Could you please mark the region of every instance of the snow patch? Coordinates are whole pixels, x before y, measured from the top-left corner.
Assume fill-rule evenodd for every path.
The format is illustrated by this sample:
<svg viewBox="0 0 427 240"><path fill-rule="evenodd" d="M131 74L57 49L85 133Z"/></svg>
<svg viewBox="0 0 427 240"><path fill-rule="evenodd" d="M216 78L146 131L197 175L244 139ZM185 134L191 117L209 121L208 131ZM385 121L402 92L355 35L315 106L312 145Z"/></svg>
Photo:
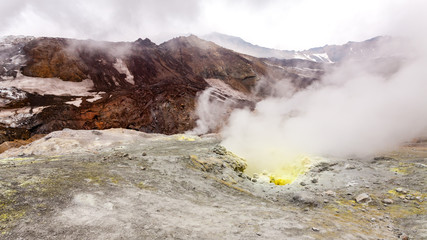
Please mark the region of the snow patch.
<svg viewBox="0 0 427 240"><path fill-rule="evenodd" d="M0 96L3 97L15 100L18 100L26 98L26 93L21 91L13 87L11 88L0 88Z"/></svg>
<svg viewBox="0 0 427 240"><path fill-rule="evenodd" d="M134 79L134 77L130 72L126 65L123 61L122 59L117 58L115 64L114 62L114 67L119 73L123 74L127 75L126 76L125 80L130 83L133 84L135 84Z"/></svg>
<svg viewBox="0 0 427 240"><path fill-rule="evenodd" d="M307 58L307 57L301 54L296 54L292 57L295 59L309 60Z"/></svg>
<svg viewBox="0 0 427 240"><path fill-rule="evenodd" d="M217 79L205 79L206 82L211 86L217 90L216 93L222 95L226 95L223 97L229 96L229 98L252 101L253 99L250 97L244 94L243 93L233 89L227 84L222 81L223 80Z"/></svg>
<svg viewBox="0 0 427 240"><path fill-rule="evenodd" d="M90 102L94 102L100 99L102 99L102 98L101 94L105 94L105 92L101 92L97 93L97 94L92 97L94 98L86 99L86 101Z"/></svg>
<svg viewBox="0 0 427 240"><path fill-rule="evenodd" d="M23 107L25 108L13 109L2 109L0 112L0 123L1 123L9 127L15 128L20 126L20 122L21 122L41 112L45 107L39 107L35 108L27 107Z"/></svg>
<svg viewBox="0 0 427 240"><path fill-rule="evenodd" d="M21 91L13 87L11 88L0 88L0 107L3 107L14 101L19 101L24 99L28 97L27 96L26 92Z"/></svg>
<svg viewBox="0 0 427 240"><path fill-rule="evenodd" d="M318 58L323 62L328 63L333 63L333 61L331 61L327 53L322 53L318 54L314 54L312 55Z"/></svg>
<svg viewBox="0 0 427 240"><path fill-rule="evenodd" d="M5 80L11 80L16 79L12 76L0 76L0 81ZM7 69L6 70L7 72Z"/></svg>
<svg viewBox="0 0 427 240"><path fill-rule="evenodd" d="M333 63L333 61L331 61L327 53L320 53L310 54L302 53L298 53L293 56L294 59L299 59L312 61L316 62Z"/></svg>
<svg viewBox="0 0 427 240"><path fill-rule="evenodd" d="M41 95L50 94L50 95L67 96L90 96L94 94L89 92L94 87L92 80L88 79L84 80L81 82L74 82L64 81L60 79L56 78L40 78L23 76L21 73L16 78L12 80L0 81L0 88L10 88L14 87L21 90L32 93L37 93Z"/></svg>
<svg viewBox="0 0 427 240"><path fill-rule="evenodd" d="M11 62L11 64L15 65L16 66L23 66L21 65L25 64L26 60L25 59L25 55L19 54L17 55L16 55L10 58Z"/></svg>
<svg viewBox="0 0 427 240"><path fill-rule="evenodd" d="M77 99L70 101L66 102L66 104L68 104L76 106L76 107L80 107L80 106L82 102L82 98L77 98Z"/></svg>

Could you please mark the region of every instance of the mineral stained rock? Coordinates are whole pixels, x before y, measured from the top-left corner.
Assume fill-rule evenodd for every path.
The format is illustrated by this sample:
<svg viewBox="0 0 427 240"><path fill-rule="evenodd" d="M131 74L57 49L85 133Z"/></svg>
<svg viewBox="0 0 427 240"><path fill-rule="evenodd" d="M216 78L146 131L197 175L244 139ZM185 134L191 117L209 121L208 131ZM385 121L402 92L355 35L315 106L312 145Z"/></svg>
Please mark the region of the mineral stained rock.
<svg viewBox="0 0 427 240"><path fill-rule="evenodd" d="M316 71L307 78L307 73L296 74L291 72L297 67L285 62L276 67L264 60L237 53L192 35L187 37L178 37L157 46L148 39L139 39L134 42L103 42L57 38L18 38L0 41L0 67L7 70L0 72L0 109L2 113L0 120L0 127L18 130L13 139L7 139L0 132L0 142L16 139L29 138L19 133L18 129L25 129L31 134L45 134L66 128L77 129L104 129L120 127L154 133L175 134L194 128L197 117L194 113L197 95L208 87L216 88L212 97L222 100L231 99L234 107L253 106L257 98L253 91L260 81L264 81L263 92L279 80L290 81L297 86L305 86L320 77L324 72L315 64ZM262 97L262 91L258 91L258 97ZM313 72L308 68L307 72Z"/></svg>

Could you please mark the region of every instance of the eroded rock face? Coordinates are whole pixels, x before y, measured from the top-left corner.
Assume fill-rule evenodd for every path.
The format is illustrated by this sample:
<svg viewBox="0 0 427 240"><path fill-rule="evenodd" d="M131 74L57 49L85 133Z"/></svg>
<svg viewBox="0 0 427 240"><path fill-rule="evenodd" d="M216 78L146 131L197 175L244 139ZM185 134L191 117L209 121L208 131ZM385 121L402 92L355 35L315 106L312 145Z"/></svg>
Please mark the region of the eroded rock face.
<svg viewBox="0 0 427 240"><path fill-rule="evenodd" d="M172 134L185 131L194 127L194 117L192 113L194 110L194 98L197 91L177 86L164 87L160 93L152 89L136 89L131 94L126 90L104 94L106 96L93 103L83 99L80 108L69 104L53 106L45 110L31 119L31 125L36 128L35 133L47 133L65 128L82 129L105 129L117 127L121 127L148 132Z"/></svg>
<svg viewBox="0 0 427 240"><path fill-rule="evenodd" d="M23 74L29 76L47 78L57 77L66 81L81 81L86 78L86 71L85 66L72 51L67 51L68 43L66 39L52 38L44 38L40 39L37 39L30 42L24 47L24 51L28 59L27 64L23 69Z"/></svg>
<svg viewBox="0 0 427 240"><path fill-rule="evenodd" d="M28 139L31 135L30 131L26 129L22 128L5 128L0 126L0 142L2 143L7 141L11 141L15 139Z"/></svg>
<svg viewBox="0 0 427 240"><path fill-rule="evenodd" d="M0 125L5 128L24 129L31 134L45 133L66 128L79 129L103 129L120 127L150 132L172 134L192 129L197 118L194 113L197 94L209 87L219 87L238 92L239 97L233 107L252 106L258 98L252 96L253 90L261 79L268 84L285 78L297 86L306 86L305 79L298 77L298 73L292 73L287 69L256 58L240 54L200 39L194 36L176 38L157 46L148 39L139 39L134 42L102 42L57 38L24 38L19 41L10 41L0 51L0 57L5 69L12 73L1 72L0 89L11 89L25 97L11 99L10 93L0 95L1 108L8 112ZM233 96L224 92L219 98L233 98ZM214 84L204 79L216 79L221 82ZM2 137L2 141L21 134ZM312 81L319 75L313 75ZM19 118L13 115L20 113Z"/></svg>
<svg viewBox="0 0 427 240"><path fill-rule="evenodd" d="M149 40L138 40L132 43L117 43L85 41L55 38L44 38L36 39L28 43L24 48L28 60L26 65L23 69L23 75L47 78L56 77L66 81L81 81L88 78L94 80L95 90L102 91L110 91L120 88L131 88L137 86L161 85L168 84L191 85L201 88L205 87L204 78L217 78L234 82L236 88L243 91L245 87L239 85L238 81L256 76L250 62L244 58L230 50L222 48L212 43L201 40L194 36L173 39L159 46L156 45ZM126 80L128 74L132 75L133 81ZM127 69L119 69L118 62L122 67Z"/></svg>

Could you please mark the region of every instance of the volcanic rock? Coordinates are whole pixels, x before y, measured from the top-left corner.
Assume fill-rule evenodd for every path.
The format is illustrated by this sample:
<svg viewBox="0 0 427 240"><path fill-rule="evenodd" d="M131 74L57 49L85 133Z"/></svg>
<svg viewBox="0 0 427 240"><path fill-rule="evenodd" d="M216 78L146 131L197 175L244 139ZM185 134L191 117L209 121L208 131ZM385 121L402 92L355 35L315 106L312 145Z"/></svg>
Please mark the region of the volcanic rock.
<svg viewBox="0 0 427 240"><path fill-rule="evenodd" d="M5 70L16 72L13 76L5 72L0 73L7 80L0 83L0 108L8 109L6 115L0 123L0 127L13 130L22 129L30 134L24 136L18 132L0 138L0 142L16 139L25 139L34 134L44 134L65 128L78 129L104 129L120 127L155 133L173 134L186 131L194 128L197 117L194 113L196 100L198 93L213 86L212 97L222 101L232 99L230 108L249 106L253 107L257 99L252 91L262 78L264 89L282 79L292 79L294 86L306 86L322 74L318 65L308 65L304 62L299 63L320 70L308 81L300 78L298 73L290 73L293 66L279 68L272 66L264 60L237 53L191 35L192 36L175 38L160 45L156 45L148 39L139 39L134 42L103 42L57 38L26 38L19 41L9 41L5 48L0 48L0 62Z"/></svg>
<svg viewBox="0 0 427 240"><path fill-rule="evenodd" d="M369 201L370 201L371 198L370 197L367 193L362 193L358 195L357 195L355 199L357 203L365 203Z"/></svg>
<svg viewBox="0 0 427 240"><path fill-rule="evenodd" d="M411 187L408 191L414 196L416 192L425 193L425 186L413 184L425 180L426 168L412 168L410 177L390 173L393 162L373 165L366 159L357 160L357 166L363 169L355 174L345 169L345 164L337 164L333 173L328 171L318 172L315 167L299 177L303 180L318 178L321 183L312 188L301 188L298 181L282 186L250 181L243 172L247 163L219 145L221 140L219 135L213 134L199 136L150 134L126 129L90 130L73 130L68 129L52 133L28 145L6 151L0 155L0 200L2 204L0 211L4 221L0 221L1 236L5 239L47 239L53 236L60 238L97 239L120 238L134 239L143 238L163 238L208 239L213 238L250 239L258 232L267 239L279 239L289 235L296 239L321 239L327 236L331 238L368 239L373 236L383 239L394 239L397 231L423 239L427 236L425 229L425 202L420 203L395 201L393 206L377 210L376 203L362 208L345 196L346 192L358 193L364 190L364 184L347 185L348 181L373 182L378 178L383 179L383 184L372 184L369 198L376 199L387 196L397 183ZM400 149L405 163L414 163L427 156L426 146ZM321 192L329 192L331 197L321 198ZM315 224L322 223L321 227Z"/></svg>

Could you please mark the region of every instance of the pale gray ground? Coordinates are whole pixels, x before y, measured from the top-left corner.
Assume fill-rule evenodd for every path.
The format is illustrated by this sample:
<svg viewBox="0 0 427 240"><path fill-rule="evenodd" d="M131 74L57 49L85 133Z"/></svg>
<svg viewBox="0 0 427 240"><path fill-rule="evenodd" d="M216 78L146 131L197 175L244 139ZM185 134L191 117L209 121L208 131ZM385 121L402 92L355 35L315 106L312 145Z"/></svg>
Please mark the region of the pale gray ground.
<svg viewBox="0 0 427 240"><path fill-rule="evenodd" d="M101 131L67 130L53 133L27 146L10 150L0 155L0 239L395 239L407 237L411 239L427 239L426 204L426 169L427 147L422 144L402 148L396 152L372 159L330 159L312 166L309 172L290 185L280 186L251 179L239 171L245 166L242 160L217 145L220 141L217 135L208 135L200 138L181 135L168 136L142 133L123 129L113 129ZM353 200L361 193L365 193L370 197L358 203ZM391 199L393 203L383 204L383 199Z"/></svg>

